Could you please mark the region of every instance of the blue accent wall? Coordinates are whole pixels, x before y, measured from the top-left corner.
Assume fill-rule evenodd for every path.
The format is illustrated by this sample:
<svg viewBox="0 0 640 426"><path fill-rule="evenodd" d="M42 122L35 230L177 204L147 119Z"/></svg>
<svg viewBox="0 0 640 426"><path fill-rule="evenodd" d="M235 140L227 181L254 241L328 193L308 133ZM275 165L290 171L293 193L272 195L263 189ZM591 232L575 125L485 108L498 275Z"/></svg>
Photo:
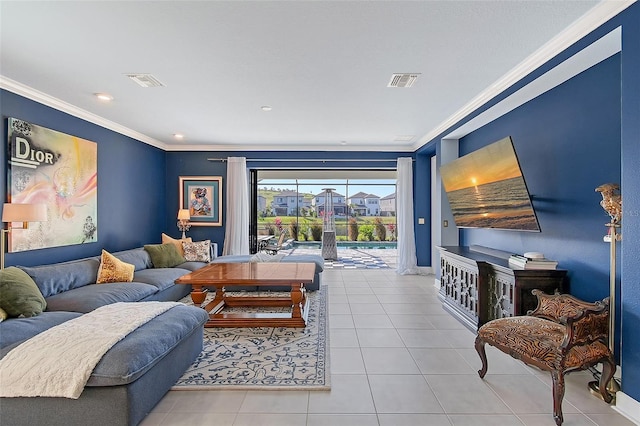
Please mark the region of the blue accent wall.
<svg viewBox="0 0 640 426"><path fill-rule="evenodd" d="M640 305L640 3L635 3L618 17L622 26L622 58L621 62L622 114L621 122L622 152L622 191L623 197L622 242L621 289L620 296L622 308L621 317L622 331L621 336L622 390L629 396L640 403Z"/></svg>
<svg viewBox="0 0 640 426"><path fill-rule="evenodd" d="M0 90L0 101L2 120L2 138L5 148L0 151L0 163L3 167L0 179L0 195L3 201L7 199L7 118L12 117L98 143L98 242L6 254L6 265L23 265L27 266L52 263L101 254L102 247L111 252L140 246L146 243L159 242L165 224L166 208L164 188L165 184L165 153L161 150L115 132L4 90Z"/></svg>
<svg viewBox="0 0 640 426"><path fill-rule="evenodd" d="M431 265L432 248L431 237L431 222L432 218L431 209L431 155L422 154L415 157L413 181L414 187L414 227L416 242L416 251L417 261L419 266L427 266ZM424 224L418 224L418 218L424 218Z"/></svg>
<svg viewBox="0 0 640 426"><path fill-rule="evenodd" d="M507 136L511 135L541 228L541 233L480 229L464 229L460 231L461 245L475 244L520 254L530 251L543 252L546 257L560 262L560 268L568 270L572 294L584 300L594 301L609 296L609 245L603 241L609 217L599 204L601 197L594 188L608 182L619 183L621 178L620 159L620 55L617 54L461 139L460 144L460 157Z"/></svg>

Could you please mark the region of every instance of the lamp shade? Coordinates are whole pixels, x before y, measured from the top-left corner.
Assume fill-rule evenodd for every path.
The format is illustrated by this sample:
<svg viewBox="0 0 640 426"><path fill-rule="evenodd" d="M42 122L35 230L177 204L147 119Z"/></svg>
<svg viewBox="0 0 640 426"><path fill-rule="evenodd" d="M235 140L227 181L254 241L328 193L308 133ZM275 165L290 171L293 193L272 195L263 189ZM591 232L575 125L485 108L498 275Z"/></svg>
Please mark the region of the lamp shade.
<svg viewBox="0 0 640 426"><path fill-rule="evenodd" d="M42 222L47 220L47 212L46 205L42 204L26 204L4 203L2 214L2 222Z"/></svg>
<svg viewBox="0 0 640 426"><path fill-rule="evenodd" d="M190 220L190 213L188 209L180 209L178 212L177 219L182 220Z"/></svg>

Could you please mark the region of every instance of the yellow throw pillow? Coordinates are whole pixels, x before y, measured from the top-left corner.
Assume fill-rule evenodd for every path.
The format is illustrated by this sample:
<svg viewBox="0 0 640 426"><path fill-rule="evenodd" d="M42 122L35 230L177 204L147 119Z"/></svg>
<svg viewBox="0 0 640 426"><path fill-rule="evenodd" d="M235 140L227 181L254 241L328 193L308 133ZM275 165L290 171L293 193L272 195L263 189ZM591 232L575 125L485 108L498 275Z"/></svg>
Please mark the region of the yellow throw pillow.
<svg viewBox="0 0 640 426"><path fill-rule="evenodd" d="M98 272L97 283L127 282L131 282L133 279L135 267L133 264L126 263L120 260L105 250L102 250L101 263Z"/></svg>
<svg viewBox="0 0 640 426"><path fill-rule="evenodd" d="M175 239L163 233L162 234L162 244L173 244L178 248L178 252L179 252L181 256L184 256L184 251L182 243L184 242L191 243L193 238L189 237L184 239Z"/></svg>
<svg viewBox="0 0 640 426"><path fill-rule="evenodd" d="M8 314L7 313L4 309L0 308L0 322L8 318Z"/></svg>

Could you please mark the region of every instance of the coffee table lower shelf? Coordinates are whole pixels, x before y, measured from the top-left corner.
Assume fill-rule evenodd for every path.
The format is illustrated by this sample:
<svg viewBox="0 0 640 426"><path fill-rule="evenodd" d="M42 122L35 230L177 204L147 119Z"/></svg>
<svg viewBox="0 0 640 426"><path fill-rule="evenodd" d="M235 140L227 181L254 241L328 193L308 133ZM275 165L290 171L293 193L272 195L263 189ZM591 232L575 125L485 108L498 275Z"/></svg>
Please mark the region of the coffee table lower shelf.
<svg viewBox="0 0 640 426"><path fill-rule="evenodd" d="M191 298L195 305L203 308L209 313L209 319L204 327L287 327L302 328L306 327L308 312L305 285L313 282L316 267L316 263L274 263L248 262L246 263L212 263L177 279L176 284L191 285ZM224 292L226 288L232 290L240 286L255 286L261 289L280 287L290 288L290 297L283 297L280 293L273 296L233 296ZM226 306L288 307L291 311L285 313L223 312ZM215 297L211 302L205 303L208 288L215 288Z"/></svg>
<svg viewBox="0 0 640 426"><path fill-rule="evenodd" d="M209 320L205 323L205 327L283 327L302 328L306 327L308 316L307 300L304 287L293 287L290 297L256 297L252 296L236 297L226 295L223 288L218 288L215 295L222 295L215 298L205 306L201 306L209 313ZM224 312L224 307L289 307L291 312L246 312L242 313L234 312ZM206 293L206 289L193 289L197 293Z"/></svg>

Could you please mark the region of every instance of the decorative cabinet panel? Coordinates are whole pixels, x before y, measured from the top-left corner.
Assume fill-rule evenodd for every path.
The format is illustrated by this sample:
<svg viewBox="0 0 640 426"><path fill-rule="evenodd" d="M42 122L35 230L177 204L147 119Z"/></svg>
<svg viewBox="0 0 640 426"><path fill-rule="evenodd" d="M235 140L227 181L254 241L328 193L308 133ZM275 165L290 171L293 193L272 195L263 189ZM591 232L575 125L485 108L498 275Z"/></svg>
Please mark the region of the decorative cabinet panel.
<svg viewBox="0 0 640 426"><path fill-rule="evenodd" d="M531 290L538 289L550 294L555 291L568 292L565 270L528 270L513 269L508 266L509 253L478 246L465 247L455 246L440 247L440 271L441 283L439 296L444 308L471 330L476 331L479 326L493 319L523 315L537 306L537 298L531 294Z"/></svg>
<svg viewBox="0 0 640 426"><path fill-rule="evenodd" d="M479 271L476 262L466 258L458 256L445 256L441 254L441 279L440 298L442 299L446 309L452 313L467 326L473 325L477 325L478 309L478 283Z"/></svg>

